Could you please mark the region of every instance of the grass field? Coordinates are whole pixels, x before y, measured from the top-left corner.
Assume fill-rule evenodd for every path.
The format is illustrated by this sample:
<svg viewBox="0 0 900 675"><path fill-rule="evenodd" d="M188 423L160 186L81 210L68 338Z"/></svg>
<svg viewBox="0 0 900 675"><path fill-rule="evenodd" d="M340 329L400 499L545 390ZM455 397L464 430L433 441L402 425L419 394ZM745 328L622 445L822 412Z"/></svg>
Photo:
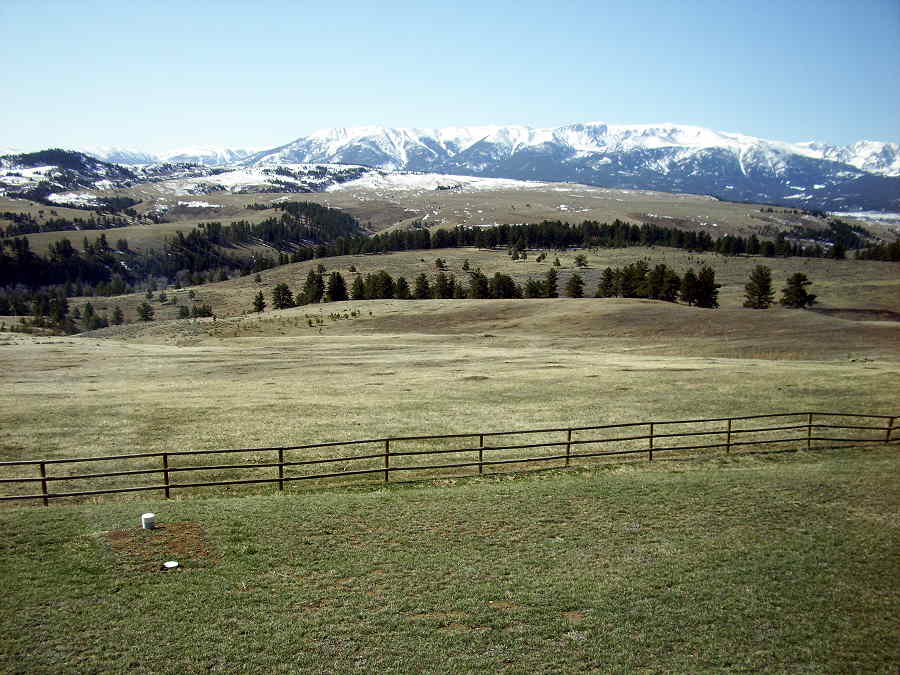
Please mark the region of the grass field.
<svg viewBox="0 0 900 675"><path fill-rule="evenodd" d="M7 672L113 671L184 672L228 671L509 672L644 671L667 672L894 672L898 653L898 461L895 447L759 456L489 478L367 491L329 491L295 495L0 510L0 572L4 581L0 670ZM137 527L141 511L154 511L162 528L144 532ZM178 571L160 572L162 562L174 559L182 564Z"/></svg>
<svg viewBox="0 0 900 675"><path fill-rule="evenodd" d="M159 451L265 447L372 438L503 431L808 410L894 414L899 367L895 352L896 325L888 322L853 322L786 310L766 315L748 310L712 311L635 301L541 300L533 301L373 301L352 305L363 309L357 319L326 320L324 329L310 328L303 307L238 321L158 322L115 329L118 338L0 336L5 365L0 383L16 395L0 401L0 423L6 431L0 443L0 460L79 457ZM78 472L158 468L158 459L143 465L83 465ZM214 472L192 476L196 480L220 480L240 477ZM149 484L141 477L110 479L110 485ZM248 453L231 461L272 461L272 457ZM295 459L336 455L325 449ZM20 485L5 485L5 492L22 494ZM96 489L103 486L74 484L69 489ZM32 468L5 475L34 476Z"/></svg>
<svg viewBox="0 0 900 675"><path fill-rule="evenodd" d="M809 290L818 295L816 308L827 310L857 310L900 313L900 264L875 261L792 258L728 257L710 253L700 254L677 249L635 247L626 249L575 250L559 254L550 251L545 261L536 263L537 252L532 252L527 260L514 261L504 251L467 248L400 252L384 255L342 256L281 266L262 272L259 284L254 275L193 288L197 303L210 304L219 317L235 317L251 313L254 296L261 290L269 304L274 285L286 282L294 293L301 289L309 271L321 264L329 271L340 271L349 286L355 275L385 270L394 277L403 276L411 283L422 272L433 278L436 258L442 258L447 263L447 271L468 285L465 263L472 269L480 268L490 277L496 272L508 274L522 285L528 278L543 279L557 257L560 261L558 286L561 294L571 274L577 272L585 279L585 295L594 296L604 267L622 267L638 260L645 260L651 267L662 262L682 274L690 267L697 271L705 264L715 269L717 283L723 284L718 298L723 309L741 308L744 298L744 287L753 268L760 264L770 267L777 296L791 274L802 271L813 283ZM145 300L143 294L105 298L71 299L72 306L81 306L89 300L96 310L111 312L114 306L122 307L127 320L137 320L137 306ZM156 319L177 318L178 306L154 300ZM188 288L177 291L167 290L168 299L189 307ZM587 255L588 268L575 268L576 254ZM333 311L326 304L312 311ZM741 312L748 319L753 312Z"/></svg>

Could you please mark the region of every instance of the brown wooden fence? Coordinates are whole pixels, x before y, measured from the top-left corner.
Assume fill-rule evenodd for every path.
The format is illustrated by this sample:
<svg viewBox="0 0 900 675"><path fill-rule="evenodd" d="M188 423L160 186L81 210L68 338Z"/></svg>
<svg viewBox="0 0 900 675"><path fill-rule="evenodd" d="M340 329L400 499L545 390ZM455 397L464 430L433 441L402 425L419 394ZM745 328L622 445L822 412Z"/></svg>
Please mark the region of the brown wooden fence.
<svg viewBox="0 0 900 675"><path fill-rule="evenodd" d="M285 483L308 480L367 478L388 482L392 474L434 478L452 470L472 469L468 474L454 473L456 477L507 467L568 466L607 456L645 454L650 462L658 454L723 449L727 454L738 448L775 445L777 449L813 448L814 442L849 445L893 443L897 416L818 412L798 412L721 418L639 422L592 426L355 440L278 447L155 452L108 456L0 462L0 487L22 484L41 488L21 494L1 494L0 501L41 500L45 506L53 499L158 490L170 499L173 491L214 486L274 484L283 491ZM57 468L67 465L97 465L121 467L139 464L137 468L62 474ZM240 477L226 480L174 480L197 472L218 475L240 472ZM243 463L215 464L217 455L251 455ZM152 484L120 485L139 477L157 477ZM73 483L81 484L93 480L95 489L71 489ZM336 449L352 453L342 456L320 456ZM201 457L212 458L213 463L196 462ZM24 471L31 475L7 475Z"/></svg>

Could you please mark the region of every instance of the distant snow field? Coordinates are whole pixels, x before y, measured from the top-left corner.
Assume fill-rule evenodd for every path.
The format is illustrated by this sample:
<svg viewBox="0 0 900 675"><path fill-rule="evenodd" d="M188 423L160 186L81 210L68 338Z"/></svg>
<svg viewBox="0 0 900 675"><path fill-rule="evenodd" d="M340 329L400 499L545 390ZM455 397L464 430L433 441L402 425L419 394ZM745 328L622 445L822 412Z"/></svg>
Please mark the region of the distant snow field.
<svg viewBox="0 0 900 675"><path fill-rule="evenodd" d="M532 189L546 187L549 183L534 181L525 181L508 179L473 177L447 174L391 172L373 171L356 180L329 186L326 191L340 191L360 189L406 191L413 190L437 190L442 189L483 191Z"/></svg>
<svg viewBox="0 0 900 675"><path fill-rule="evenodd" d="M221 205L211 203L202 201L178 201L177 205L180 207L191 208L221 208Z"/></svg>
<svg viewBox="0 0 900 675"><path fill-rule="evenodd" d="M838 217L849 217L878 222L889 223L895 223L900 224L900 213L893 213L873 211L857 211L853 212L833 212L829 214Z"/></svg>
<svg viewBox="0 0 900 675"><path fill-rule="evenodd" d="M92 207L99 206L100 202L97 196L89 193L78 193L71 192L67 193L52 193L47 196L47 200L56 204L67 205L71 205L85 207Z"/></svg>

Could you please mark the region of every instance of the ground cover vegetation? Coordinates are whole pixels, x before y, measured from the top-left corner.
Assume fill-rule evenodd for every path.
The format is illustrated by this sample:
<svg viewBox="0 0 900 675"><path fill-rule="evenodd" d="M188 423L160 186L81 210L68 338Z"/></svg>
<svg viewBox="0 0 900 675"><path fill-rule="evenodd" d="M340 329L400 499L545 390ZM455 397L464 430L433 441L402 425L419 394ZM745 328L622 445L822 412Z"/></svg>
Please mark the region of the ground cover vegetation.
<svg viewBox="0 0 900 675"><path fill-rule="evenodd" d="M319 491L302 495L139 502L0 511L4 553L0 560L4 584L0 669L12 671L109 670L139 669L151 671L282 670L433 672L489 670L518 672L635 671L889 672L896 666L897 587L894 560L900 537L894 506L900 498L896 449L883 448L744 457L478 479L364 491ZM159 530L140 531L139 514L156 512ZM179 560L178 571L161 571L165 560Z"/></svg>

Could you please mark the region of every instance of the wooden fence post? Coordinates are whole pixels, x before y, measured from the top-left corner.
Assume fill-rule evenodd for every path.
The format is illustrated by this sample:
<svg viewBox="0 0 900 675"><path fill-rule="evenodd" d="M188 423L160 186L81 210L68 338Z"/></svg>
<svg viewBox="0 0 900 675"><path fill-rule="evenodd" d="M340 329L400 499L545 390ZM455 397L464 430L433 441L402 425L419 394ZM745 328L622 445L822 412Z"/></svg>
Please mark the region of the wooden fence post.
<svg viewBox="0 0 900 675"><path fill-rule="evenodd" d="M283 482L284 474L284 453L283 448L278 448L278 490L283 492L284 486Z"/></svg>
<svg viewBox="0 0 900 675"><path fill-rule="evenodd" d="M811 450L812 432L813 412L808 413L807 428L807 450Z"/></svg>
<svg viewBox="0 0 900 675"><path fill-rule="evenodd" d="M389 468L390 446L390 440L385 438L384 459L384 481L386 484L389 480Z"/></svg>
<svg viewBox="0 0 900 675"><path fill-rule="evenodd" d="M888 426L886 430L885 443L890 443L894 425L895 419L893 416L889 418Z"/></svg>
<svg viewBox="0 0 900 675"><path fill-rule="evenodd" d="M49 506L48 492L46 468L46 463L41 461L40 466L40 474L42 479L41 484L42 485L43 503L45 506Z"/></svg>
<svg viewBox="0 0 900 675"><path fill-rule="evenodd" d="M164 452L162 455L162 460L164 477L164 481L165 489L164 487L165 498L168 499L170 498L170 478L168 468L168 453Z"/></svg>
<svg viewBox="0 0 900 675"><path fill-rule="evenodd" d="M478 461L478 471L479 475L483 475L483 455L484 439L484 435L480 433L479 438Z"/></svg>
<svg viewBox="0 0 900 675"><path fill-rule="evenodd" d="M569 468L570 462L571 445L572 435L572 430L570 427L567 431L566 453L565 462L565 466Z"/></svg>
<svg viewBox="0 0 900 675"><path fill-rule="evenodd" d="M729 418L727 420L726 443L726 453L730 455L731 447L732 420L733 419Z"/></svg>
<svg viewBox="0 0 900 675"><path fill-rule="evenodd" d="M654 435L654 424L652 421L649 425L650 432L649 441L649 461L652 462L653 460Z"/></svg>

